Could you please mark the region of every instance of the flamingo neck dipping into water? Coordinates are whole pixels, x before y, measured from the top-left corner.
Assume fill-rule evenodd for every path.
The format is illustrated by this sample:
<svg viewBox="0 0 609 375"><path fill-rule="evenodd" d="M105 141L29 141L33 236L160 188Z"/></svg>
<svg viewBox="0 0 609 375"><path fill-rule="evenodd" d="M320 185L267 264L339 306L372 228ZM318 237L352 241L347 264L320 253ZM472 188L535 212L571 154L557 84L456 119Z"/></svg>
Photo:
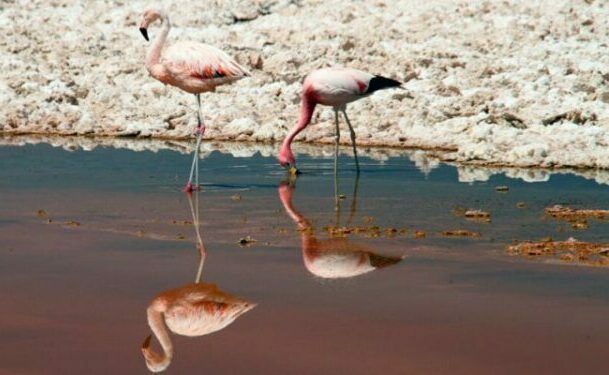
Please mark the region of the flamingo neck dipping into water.
<svg viewBox="0 0 609 375"><path fill-rule="evenodd" d="M195 42L179 42L169 46L163 53L163 48L171 27L168 15L162 9L150 8L144 11L138 24L139 30L148 42L148 26L159 19L162 24L161 31L156 37L146 54L145 65L151 76L163 83L177 87L196 96L197 104L197 126L196 130L197 138L188 182L184 188L184 192L191 192L199 189L198 172L198 164L200 144L205 130L205 126L201 117L201 104L200 93L214 91L217 86L232 83L251 74L224 52L212 46ZM193 186L193 176L195 182Z"/></svg>
<svg viewBox="0 0 609 375"><path fill-rule="evenodd" d="M346 104L364 98L379 90L391 88L402 87L400 82L386 77L370 74L356 69L340 68L324 68L312 72L305 78L302 91L301 108L300 116L297 124L288 134L284 140L277 158L281 165L288 168L291 173L296 173L295 158L291 149L291 145L295 137L309 125L316 105L319 104L333 107L335 114L336 138L337 149L340 141L340 133L337 113L342 112L349 127L357 171L359 172L359 164L356 147L356 135L346 112Z"/></svg>

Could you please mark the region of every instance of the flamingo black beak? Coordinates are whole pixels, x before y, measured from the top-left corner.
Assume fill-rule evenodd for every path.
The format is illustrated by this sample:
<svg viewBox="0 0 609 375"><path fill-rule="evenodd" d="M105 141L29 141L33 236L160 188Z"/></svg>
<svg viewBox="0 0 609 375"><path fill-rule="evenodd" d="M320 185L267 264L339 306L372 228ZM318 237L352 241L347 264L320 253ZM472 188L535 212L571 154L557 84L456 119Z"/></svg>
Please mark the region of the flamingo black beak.
<svg viewBox="0 0 609 375"><path fill-rule="evenodd" d="M141 28L139 29L146 41L149 41L149 36L148 38L147 29L145 28Z"/></svg>
<svg viewBox="0 0 609 375"><path fill-rule="evenodd" d="M144 341L142 345L142 349L146 349L150 347L151 340L152 336L150 335L148 335Z"/></svg>

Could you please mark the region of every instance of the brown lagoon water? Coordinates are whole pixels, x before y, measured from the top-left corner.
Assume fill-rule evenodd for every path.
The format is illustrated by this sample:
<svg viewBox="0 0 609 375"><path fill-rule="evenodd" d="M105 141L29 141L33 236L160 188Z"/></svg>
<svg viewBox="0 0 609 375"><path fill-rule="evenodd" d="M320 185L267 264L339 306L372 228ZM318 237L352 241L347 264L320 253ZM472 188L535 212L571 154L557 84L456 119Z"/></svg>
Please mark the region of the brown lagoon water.
<svg viewBox="0 0 609 375"><path fill-rule="evenodd" d="M381 162L365 159L357 187L357 201L353 201L356 180L351 159L341 157L338 190L344 197L335 211L333 160L302 158L303 173L292 187L280 184L285 177L273 158L258 156L244 159L216 153L201 161L204 190L191 201L179 190L189 166L189 157L175 152L137 152L100 148L90 152L68 152L45 145L0 148L0 374L148 373L141 346L151 332L148 317L166 332L173 355L163 358L156 331L150 343L156 360L167 373L324 374L458 374L571 373L604 374L609 370L606 358L609 335L609 269L567 265L560 262L510 256L504 249L514 240L575 237L582 240L609 242L609 222L591 221L587 231L575 231L568 225L544 217L543 208L558 203L594 208L609 208L609 187L569 175L555 175L547 182L532 184L498 175L483 183L458 183L456 168L444 164L425 176L407 158L394 158ZM190 204L199 209L201 238L207 253L199 284L195 284L200 261ZM471 222L452 213L458 207L484 209L492 214L492 223ZM329 237L326 226L364 227L366 231L336 238ZM482 233L480 238L445 238L438 233L451 229L465 229ZM257 241L243 247L237 242L248 235ZM372 237L369 227L379 226L380 237ZM497 185L508 185L508 193L495 192ZM425 232L425 238L415 238L416 230ZM392 227L399 231L392 235L384 231ZM239 301L249 304L239 311Z"/></svg>

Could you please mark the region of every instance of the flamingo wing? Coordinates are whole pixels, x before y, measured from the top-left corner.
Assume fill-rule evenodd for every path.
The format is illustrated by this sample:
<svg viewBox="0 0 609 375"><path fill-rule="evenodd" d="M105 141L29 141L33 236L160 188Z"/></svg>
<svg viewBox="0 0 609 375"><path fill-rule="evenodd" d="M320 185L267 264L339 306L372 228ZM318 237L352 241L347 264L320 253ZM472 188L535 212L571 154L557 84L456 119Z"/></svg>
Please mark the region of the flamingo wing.
<svg viewBox="0 0 609 375"><path fill-rule="evenodd" d="M315 71L309 75L305 81L305 88L311 87L317 96L320 103L330 105L342 105L369 95L378 90L393 87L397 87L402 84L395 80L354 69L344 68L326 68Z"/></svg>
<svg viewBox="0 0 609 375"><path fill-rule="evenodd" d="M187 78L193 78L205 81L210 80L218 81L218 83L225 81L233 81L250 75L246 68L240 65L232 58L222 51L212 46L194 42L181 42L173 45L168 48L164 54L163 59L163 63L172 75Z"/></svg>
<svg viewBox="0 0 609 375"><path fill-rule="evenodd" d="M310 77L315 89L320 92L335 96L356 96L365 95L369 82L374 76L368 73L353 69L347 69L330 68L326 69L321 69L313 73Z"/></svg>

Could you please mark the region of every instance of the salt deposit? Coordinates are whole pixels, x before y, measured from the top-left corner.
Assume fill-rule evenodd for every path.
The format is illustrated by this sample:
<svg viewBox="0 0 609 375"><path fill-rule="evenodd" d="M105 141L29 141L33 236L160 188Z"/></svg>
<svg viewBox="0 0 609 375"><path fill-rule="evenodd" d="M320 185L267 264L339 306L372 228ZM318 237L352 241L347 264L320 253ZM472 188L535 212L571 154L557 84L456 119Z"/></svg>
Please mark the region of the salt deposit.
<svg viewBox="0 0 609 375"><path fill-rule="evenodd" d="M217 140L279 141L296 122L301 78L312 69L336 64L383 74L406 82L406 91L385 91L350 106L350 115L361 145L423 148L438 151L434 155L446 161L505 166L519 166L609 168L609 56L607 43L609 3L598 0L483 1L479 0L378 0L365 2L353 0L274 0L162 1L174 24L168 41L191 39L217 45L252 70L254 76L204 96L203 112L207 123L207 137ZM149 77L142 63L147 45L135 26L140 12L154 1L11 0L0 3L0 132L13 134L112 135L180 139L189 138L195 125L195 98L174 88L165 86ZM332 112L326 109L317 112L315 122L299 138L302 142L333 143ZM603 172L590 171L592 178L608 181ZM297 153L307 150L302 144L294 146ZM149 31L153 38L159 28L151 27Z"/></svg>

